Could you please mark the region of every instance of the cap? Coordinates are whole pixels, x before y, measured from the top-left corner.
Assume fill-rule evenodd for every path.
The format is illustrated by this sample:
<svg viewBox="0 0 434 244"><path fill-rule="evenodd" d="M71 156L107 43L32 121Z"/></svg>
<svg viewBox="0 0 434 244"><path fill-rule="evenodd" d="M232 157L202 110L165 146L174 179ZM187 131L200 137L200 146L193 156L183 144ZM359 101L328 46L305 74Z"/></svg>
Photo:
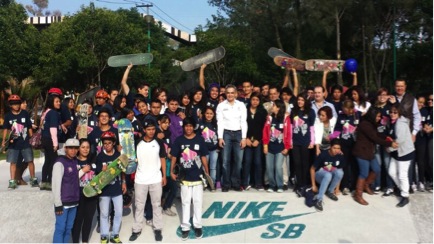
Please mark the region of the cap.
<svg viewBox="0 0 434 244"><path fill-rule="evenodd" d="M56 88L51 88L50 90L49 88L48 94L51 95L57 95L62 96L63 94L61 90L62 89Z"/></svg>
<svg viewBox="0 0 434 244"><path fill-rule="evenodd" d="M156 127L156 125L155 121L148 119L144 121L143 124L143 128L145 129L149 127Z"/></svg>
<svg viewBox="0 0 434 244"><path fill-rule="evenodd" d="M79 140L74 138L72 138L68 139L65 143L65 147L79 147Z"/></svg>

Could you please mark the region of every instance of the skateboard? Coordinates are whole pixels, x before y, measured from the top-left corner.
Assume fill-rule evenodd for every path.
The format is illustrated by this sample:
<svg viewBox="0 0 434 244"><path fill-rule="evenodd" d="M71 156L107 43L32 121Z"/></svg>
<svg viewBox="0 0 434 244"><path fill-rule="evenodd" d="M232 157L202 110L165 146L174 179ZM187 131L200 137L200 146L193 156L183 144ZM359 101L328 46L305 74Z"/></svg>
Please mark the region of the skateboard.
<svg viewBox="0 0 434 244"><path fill-rule="evenodd" d="M78 122L78 129L79 127L78 134L78 139L87 138L88 132L88 113L89 105L87 104L81 104L77 106Z"/></svg>
<svg viewBox="0 0 434 244"><path fill-rule="evenodd" d="M101 172L90 181L88 185L83 188L83 194L87 197L92 197L102 193L102 189L118 176L121 172L125 172L128 164L128 157L123 154L115 160L109 164L106 170Z"/></svg>
<svg viewBox="0 0 434 244"><path fill-rule="evenodd" d="M130 54L113 56L109 57L108 61L108 65L112 67L120 67L127 66L131 63L134 65L145 65L151 63L153 59L153 55L150 53L140 53L136 54Z"/></svg>
<svg viewBox="0 0 434 244"><path fill-rule="evenodd" d="M221 46L215 49L213 49L198 55L190 58L182 62L181 65L182 70L187 71L191 71L198 68L203 64L209 64L218 61L224 57L225 55L225 48Z"/></svg>
<svg viewBox="0 0 434 244"><path fill-rule="evenodd" d="M119 141L122 148L121 153L126 155L130 164L129 164L125 173L130 174L136 171L137 165L137 163L134 140L134 133L133 135L134 130L131 121L127 119L123 118L115 122L117 126L119 137Z"/></svg>
<svg viewBox="0 0 434 244"><path fill-rule="evenodd" d="M133 201L133 199L134 191L132 191L126 190L128 191L124 194L123 195L123 207L125 208L129 208L131 205Z"/></svg>
<svg viewBox="0 0 434 244"><path fill-rule="evenodd" d="M211 177L211 176L205 173L205 171L202 172L204 173L200 175L201 180L202 179L204 187L205 189L208 185L210 187L211 191L214 191L215 190L215 186L214 182Z"/></svg>
<svg viewBox="0 0 434 244"><path fill-rule="evenodd" d="M323 71L327 69L328 69L332 72L342 72L344 69L344 65L345 61L343 60L334 60L314 59L309 59L311 60L306 60L305 66L307 71Z"/></svg>
<svg viewBox="0 0 434 244"><path fill-rule="evenodd" d="M267 53L270 57L274 59L277 56L287 57L290 58L294 58L294 57L286 53L280 49L273 47L271 47L268 51Z"/></svg>
<svg viewBox="0 0 434 244"><path fill-rule="evenodd" d="M279 66L283 69L287 69L289 70L294 68L299 71L304 71L305 69L305 61L294 58L285 57L281 56L278 56L274 57L274 63L278 66Z"/></svg>
<svg viewBox="0 0 434 244"><path fill-rule="evenodd" d="M85 100L94 101L96 93L100 90L101 90L101 87L97 86L97 87L92 88L80 94L79 95L77 98L77 104L82 104Z"/></svg>
<svg viewBox="0 0 434 244"><path fill-rule="evenodd" d="M6 153L6 151L7 151L10 144L14 142L14 140L18 138L18 136L16 134L14 129L12 129L9 133L8 138L5 142L5 146L0 150L2 153Z"/></svg>

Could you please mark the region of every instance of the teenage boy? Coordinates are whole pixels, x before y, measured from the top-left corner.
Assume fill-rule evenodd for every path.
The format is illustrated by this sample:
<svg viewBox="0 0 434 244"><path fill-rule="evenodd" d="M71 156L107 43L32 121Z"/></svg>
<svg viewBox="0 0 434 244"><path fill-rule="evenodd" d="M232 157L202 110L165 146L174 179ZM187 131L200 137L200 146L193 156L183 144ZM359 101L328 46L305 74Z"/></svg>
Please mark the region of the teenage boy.
<svg viewBox="0 0 434 244"><path fill-rule="evenodd" d="M37 178L35 176L35 167L33 161L33 152L29 140L32 135L32 124L28 112L21 109L21 98L17 95L10 95L8 100L11 110L10 112L6 113L4 120L3 128L2 147L6 146L6 140L9 140L9 144L7 152L7 160L10 164L10 172L9 189L14 189L18 186L15 177L19 155L21 154L28 165L30 173L30 182L32 187L37 187L39 186ZM10 136L7 136L8 131L10 131Z"/></svg>
<svg viewBox="0 0 434 244"><path fill-rule="evenodd" d="M135 177L135 182L134 186L135 192L135 204L136 208L134 214L134 223L132 229L132 234L129 239L129 241L135 241L141 233L144 214L145 204L149 193L152 205L153 213L153 217L152 221L154 230L155 241L161 242L163 238L162 234L163 222L161 203L162 193L162 189L166 182L165 171L166 173L166 152L162 140L155 138L156 130L156 125L152 120L148 120L143 123L145 135L137 146L137 153L138 165Z"/></svg>
<svg viewBox="0 0 434 244"><path fill-rule="evenodd" d="M203 191L203 185L201 176L203 175L202 167L207 174L209 174L209 170L206 157L208 150L204 140L201 135L195 133L193 129L197 126L192 118L187 118L183 120L184 134L176 139L172 146L171 151L172 158L171 163L171 178L176 181L177 177L174 173L175 164L178 162L180 170L179 175L183 175L182 179L178 179L181 181L181 190L182 212L181 228L182 232L181 237L183 241L187 240L189 235L191 226L190 221L190 214L191 202L193 202L193 220L194 232L197 239L202 238L202 213Z"/></svg>

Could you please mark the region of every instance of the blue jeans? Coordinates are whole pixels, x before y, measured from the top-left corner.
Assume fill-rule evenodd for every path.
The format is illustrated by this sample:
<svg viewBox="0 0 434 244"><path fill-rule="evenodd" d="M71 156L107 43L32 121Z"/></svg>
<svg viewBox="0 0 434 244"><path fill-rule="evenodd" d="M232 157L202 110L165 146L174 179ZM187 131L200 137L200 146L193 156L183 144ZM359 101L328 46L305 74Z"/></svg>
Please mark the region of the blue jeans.
<svg viewBox="0 0 434 244"><path fill-rule="evenodd" d="M385 147L378 145L376 145L376 151L375 155L376 159L380 166L380 170L381 172L381 167L382 165L386 173L386 188L393 188L393 181L387 172L388 172L388 170L391 158ZM381 187L381 173L376 176L375 185L374 183L375 187Z"/></svg>
<svg viewBox="0 0 434 244"><path fill-rule="evenodd" d="M283 167L282 169L283 163L283 154L281 153L274 154L269 152L266 156L266 166L267 170L266 171L268 176L269 186L272 190L273 189L277 186L278 190L283 188Z"/></svg>
<svg viewBox="0 0 434 244"><path fill-rule="evenodd" d="M73 226L77 210L77 206L71 208L63 209L63 213L60 215L55 215L56 219L55 228L53 239L53 243L69 243L71 238L71 233Z"/></svg>
<svg viewBox="0 0 434 244"><path fill-rule="evenodd" d="M209 172L212 179L214 183L215 181L216 183L216 173L217 165L218 155L217 150L211 150L213 151L209 151L209 153L206 157L208 162L209 168Z"/></svg>
<svg viewBox="0 0 434 244"><path fill-rule="evenodd" d="M122 195L117 195L119 196L112 196L114 197L106 196L100 196L99 202L100 212L100 229L101 237L109 237L109 228L110 202L112 200L115 213L114 220L113 218L113 223L112 236L120 234L119 233L122 220L123 206L123 199Z"/></svg>
<svg viewBox="0 0 434 244"><path fill-rule="evenodd" d="M245 147L244 157L243 176L243 186L245 187L249 185L252 162L253 162L254 168L254 182L257 188L258 187L262 187L263 185L263 180L262 159L262 144L260 144L256 147Z"/></svg>
<svg viewBox="0 0 434 244"><path fill-rule="evenodd" d="M317 199L322 201L327 188L329 193L333 193L337 185L341 180L342 179L344 174L343 169L337 169L332 172L327 171L321 168L315 174L315 178L316 182L320 184L318 194L316 197Z"/></svg>
<svg viewBox="0 0 434 244"><path fill-rule="evenodd" d="M239 188L241 185L241 170L243 154L244 150L240 148L240 143L242 138L241 131L234 131L224 130L223 139L225 144L222 150L223 160L222 174L223 184L222 184L224 188L230 188L231 186L234 188ZM233 152L233 157L234 161L232 162L231 158Z"/></svg>
<svg viewBox="0 0 434 244"><path fill-rule="evenodd" d="M357 177L361 178L366 179L368 176L370 169L376 174L379 174L380 172L380 167L375 157L371 160L367 160L356 157L357 160L359 168L359 176Z"/></svg>

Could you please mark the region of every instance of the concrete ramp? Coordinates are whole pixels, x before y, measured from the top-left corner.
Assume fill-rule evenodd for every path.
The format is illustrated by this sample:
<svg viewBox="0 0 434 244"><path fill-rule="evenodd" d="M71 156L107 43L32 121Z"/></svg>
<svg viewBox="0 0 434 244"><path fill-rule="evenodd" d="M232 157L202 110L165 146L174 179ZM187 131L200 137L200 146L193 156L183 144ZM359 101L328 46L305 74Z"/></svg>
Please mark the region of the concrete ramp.
<svg viewBox="0 0 434 244"><path fill-rule="evenodd" d="M203 243L264 242L293 242L297 243L338 242L348 243L357 242L422 243L433 243L433 214L432 210L433 202L432 194L418 192L410 196L411 201L409 205L403 208L394 207L400 199L394 197L383 198L379 195L370 196L366 194L365 199L369 202L369 206L363 206L356 203L348 196L339 196L339 200L335 202L327 198L324 201L324 212L316 212L314 208L308 208L304 203L304 199L298 197L290 190L280 194L261 192L252 189L246 192L205 192L202 215L204 235L201 240L195 240L191 231L191 241ZM51 193L27 186L23 186L13 191L7 189L7 181L9 177L9 165L3 161L0 165L0 206L2 210L0 216L2 225L0 233L0 242L37 242L46 243L51 242L54 229L54 212ZM163 242L181 242L179 229L181 208L180 200L176 199L174 209L179 215L174 217L164 215ZM120 237L123 242L128 242L133 221L132 207L124 211L123 223L121 228ZM154 242L152 228L144 224L141 236L137 239L135 243ZM99 236L94 225L90 241L99 242ZM43 161L37 161L36 165L39 174Z"/></svg>

